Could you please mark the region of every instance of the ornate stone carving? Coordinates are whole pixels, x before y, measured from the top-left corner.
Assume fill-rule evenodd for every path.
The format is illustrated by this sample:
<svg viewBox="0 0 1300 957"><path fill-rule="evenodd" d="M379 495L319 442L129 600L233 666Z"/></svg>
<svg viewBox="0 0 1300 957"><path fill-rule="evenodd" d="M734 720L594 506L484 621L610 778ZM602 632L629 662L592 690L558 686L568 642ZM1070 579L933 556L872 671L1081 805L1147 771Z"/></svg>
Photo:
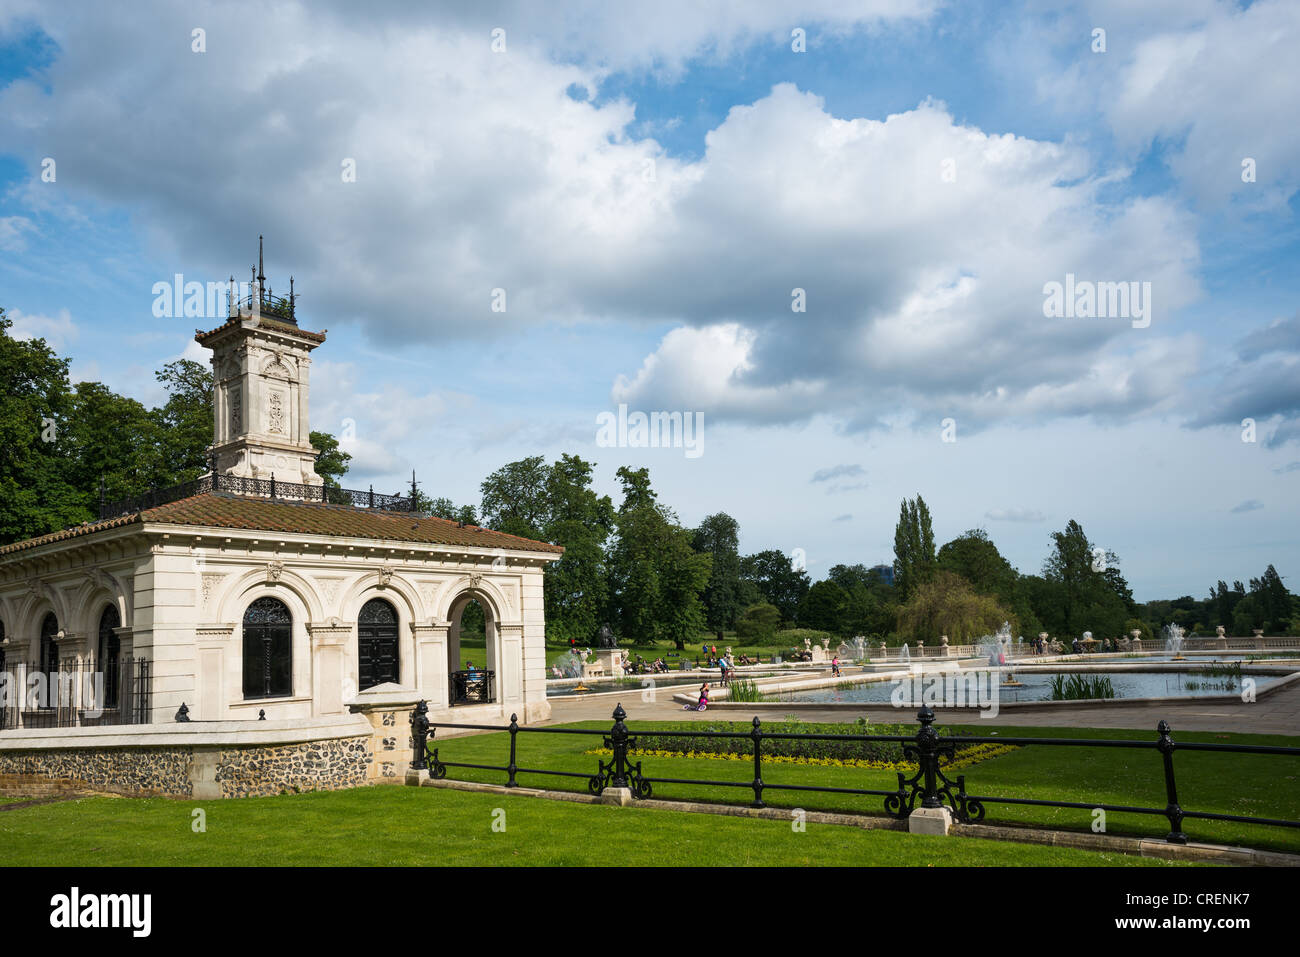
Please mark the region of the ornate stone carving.
<svg viewBox="0 0 1300 957"><path fill-rule="evenodd" d="M477 573L473 573L468 576L468 583L469 587L476 590L480 588L483 576Z"/></svg>
<svg viewBox="0 0 1300 957"><path fill-rule="evenodd" d="M225 576L221 574L215 574L210 573L201 575L201 585L202 605L206 608L211 602L212 595L219 583Z"/></svg>
<svg viewBox="0 0 1300 957"><path fill-rule="evenodd" d="M334 578L321 578L317 580L322 594L323 602L326 607L333 607L337 601L340 585L340 579Z"/></svg>
<svg viewBox="0 0 1300 957"><path fill-rule="evenodd" d="M237 436L242 432L242 399L238 383L228 387L228 394L230 414L230 435Z"/></svg>
<svg viewBox="0 0 1300 957"><path fill-rule="evenodd" d="M271 392L268 401L268 432L275 434L284 434L284 417L283 400L281 394L277 392Z"/></svg>
<svg viewBox="0 0 1300 957"><path fill-rule="evenodd" d="M284 569L284 563L280 561L272 561L267 563L267 584L276 584L280 579Z"/></svg>
<svg viewBox="0 0 1300 957"><path fill-rule="evenodd" d="M394 569L387 565L380 568L378 572L378 584L380 588L388 586L394 573Z"/></svg>

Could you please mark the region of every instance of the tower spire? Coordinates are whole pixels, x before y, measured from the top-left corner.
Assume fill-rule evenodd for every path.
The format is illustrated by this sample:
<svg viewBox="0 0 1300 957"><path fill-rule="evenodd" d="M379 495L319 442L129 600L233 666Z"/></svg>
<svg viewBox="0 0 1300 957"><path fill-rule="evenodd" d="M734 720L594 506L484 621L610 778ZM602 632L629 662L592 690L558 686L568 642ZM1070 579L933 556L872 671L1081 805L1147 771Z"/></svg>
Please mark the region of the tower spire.
<svg viewBox="0 0 1300 957"><path fill-rule="evenodd" d="M259 252L258 273L257 277L259 298L259 305L264 305L265 301L265 280L263 262L263 237L259 233Z"/></svg>

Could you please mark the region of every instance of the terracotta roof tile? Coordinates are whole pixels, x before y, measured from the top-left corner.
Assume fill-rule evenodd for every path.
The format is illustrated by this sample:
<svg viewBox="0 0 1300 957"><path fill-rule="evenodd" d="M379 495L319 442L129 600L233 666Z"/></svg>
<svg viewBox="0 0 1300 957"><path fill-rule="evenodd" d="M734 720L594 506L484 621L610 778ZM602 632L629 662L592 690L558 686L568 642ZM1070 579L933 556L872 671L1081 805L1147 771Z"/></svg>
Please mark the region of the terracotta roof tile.
<svg viewBox="0 0 1300 957"><path fill-rule="evenodd" d="M86 524L0 547L0 556L6 556L22 550L136 523L150 523L308 534L330 537L349 537L398 542L505 549L561 554L563 547L474 526L460 527L456 521L404 512L372 510L315 503L272 501L218 493L204 493L139 512Z"/></svg>

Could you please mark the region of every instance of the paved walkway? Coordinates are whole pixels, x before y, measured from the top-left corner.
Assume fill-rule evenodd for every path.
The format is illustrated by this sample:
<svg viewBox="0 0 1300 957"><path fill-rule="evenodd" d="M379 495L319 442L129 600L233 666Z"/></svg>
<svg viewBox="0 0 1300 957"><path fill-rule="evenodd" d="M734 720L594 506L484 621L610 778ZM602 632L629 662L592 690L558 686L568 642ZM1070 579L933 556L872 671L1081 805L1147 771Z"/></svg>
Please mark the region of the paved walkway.
<svg viewBox="0 0 1300 957"><path fill-rule="evenodd" d="M1154 731L1159 720L1167 720L1174 730L1223 731L1300 736L1300 682L1253 703L1207 704L1191 700L1175 704L1114 705L1024 710L1004 709L988 724L1001 726L1122 728ZM630 689L623 695L602 695L578 700L552 701L552 724L586 720L610 720L615 706L621 702L630 720L748 720L756 713L762 718L778 719L788 713L772 707L759 707L752 711L738 708L714 708L704 713L683 710L681 703L671 701L671 692L660 691L655 702L642 702L639 689ZM915 711L865 705L860 709L830 708L822 709L805 705L797 709L804 720L824 722L852 722L863 715L872 723L913 723ZM941 722L977 725L981 722L974 711L962 709L939 710L935 713Z"/></svg>

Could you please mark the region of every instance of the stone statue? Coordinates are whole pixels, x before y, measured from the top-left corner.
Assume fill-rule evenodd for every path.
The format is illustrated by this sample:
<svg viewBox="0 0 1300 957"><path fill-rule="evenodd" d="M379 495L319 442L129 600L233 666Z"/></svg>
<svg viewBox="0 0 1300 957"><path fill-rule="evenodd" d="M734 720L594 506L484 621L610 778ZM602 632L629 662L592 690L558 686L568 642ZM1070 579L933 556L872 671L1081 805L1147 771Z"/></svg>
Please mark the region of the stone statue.
<svg viewBox="0 0 1300 957"><path fill-rule="evenodd" d="M617 640L607 622L601 628L598 635L599 645L602 648L617 648Z"/></svg>

